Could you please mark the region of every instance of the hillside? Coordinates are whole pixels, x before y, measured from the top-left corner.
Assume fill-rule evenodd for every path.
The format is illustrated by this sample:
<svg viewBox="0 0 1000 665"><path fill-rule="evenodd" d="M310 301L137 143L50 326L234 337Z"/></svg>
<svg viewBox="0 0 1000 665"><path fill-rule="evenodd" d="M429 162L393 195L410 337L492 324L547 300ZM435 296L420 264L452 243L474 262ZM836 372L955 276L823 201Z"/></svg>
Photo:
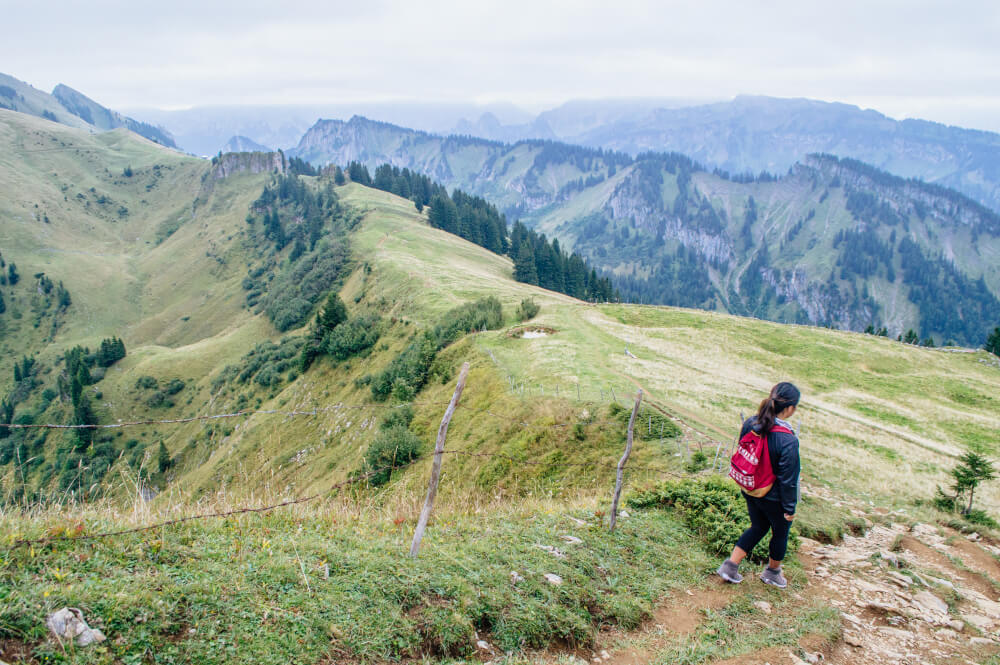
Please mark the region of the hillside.
<svg viewBox="0 0 1000 665"><path fill-rule="evenodd" d="M0 108L28 114L72 127L103 131L124 128L159 144L173 148L177 147L170 133L161 127L138 121L103 106L81 93L63 84L58 84L50 95L34 88L28 84L8 75L0 73Z"/></svg>
<svg viewBox="0 0 1000 665"><path fill-rule="evenodd" d="M708 171L684 156L648 154L636 157L535 140L506 144L465 137L441 137L355 117L350 122L320 121L290 154L318 164L388 163L420 172L446 185L486 197L508 215L559 239L564 247L580 252L591 264L617 275L623 295L632 301L700 307L778 320L859 330L885 327L893 338L913 329L920 339L980 346L1000 318L997 214L951 190L897 178L859 162L813 155L782 177L746 178Z"/></svg>
<svg viewBox="0 0 1000 665"><path fill-rule="evenodd" d="M510 260L431 226L409 200L352 183L336 188L328 178L293 176L278 154L228 154L211 161L188 158L122 131L94 135L0 110L0 254L23 278L0 287L4 297L2 374L8 398L20 390L13 417L18 424L73 422L75 396L59 379L81 357L65 351L121 337L128 353L82 389L100 424L251 412L236 418L102 430L89 442L72 433L11 430L0 442L0 524L8 539L97 531L319 493L320 500L268 515L195 522L93 542L48 544L0 552L0 654L7 660L65 657L41 624L47 609L80 607L110 635L108 644L71 655L80 662L109 662L151 654L166 660L269 662L469 657L479 641L528 661L566 658L531 651L561 644L586 650L611 639L606 631L638 629L662 600L684 604L689 590L703 609L726 607L727 620L693 609L691 631L642 643L665 661L712 662L774 646L772 624L762 626L754 602L771 602L782 620L781 645L795 650L835 644L842 629L838 611L806 580L810 557L789 564L798 595L775 596L755 585L730 597L704 585L716 555L681 511L654 509L634 491L665 478L701 479L715 452L776 380L791 377L804 391L801 417L805 488L798 534L832 541L871 518L892 529L920 519L947 519L925 505L963 450L1000 455L1000 366L994 356L913 347L875 336L766 322L692 309L586 303L513 280ZM403 554L423 496L434 435L462 362L472 369L450 430L437 512L417 563ZM628 475L629 516L613 536L600 527L624 438L624 417L637 387L645 394ZM384 486L328 491L365 468L365 458L386 432L416 444L416 460ZM296 358L322 328L329 291L340 293L347 317L304 371ZM469 303L497 297L500 314L466 336ZM43 306L41 273L70 292L71 304ZM994 482L976 495L989 516L1000 512L1000 494ZM962 654L977 658L996 649L948 638ZM542 308L529 322L520 322L514 310L527 297ZM978 617L964 590L949 613ZM24 355L35 359L18 384L6 382ZM388 374L390 394L378 392Z"/></svg>

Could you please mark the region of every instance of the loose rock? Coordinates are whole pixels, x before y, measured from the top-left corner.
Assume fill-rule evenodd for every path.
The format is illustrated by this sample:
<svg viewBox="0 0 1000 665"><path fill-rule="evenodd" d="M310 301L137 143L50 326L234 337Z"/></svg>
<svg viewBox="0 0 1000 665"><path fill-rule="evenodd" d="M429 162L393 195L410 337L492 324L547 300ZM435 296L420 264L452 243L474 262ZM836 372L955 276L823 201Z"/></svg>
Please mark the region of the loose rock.
<svg viewBox="0 0 1000 665"><path fill-rule="evenodd" d="M90 628L84 619L82 611L77 608L63 608L47 617L46 624L48 628L61 639L75 639L77 646L84 646L104 641L106 638L100 630Z"/></svg>
<svg viewBox="0 0 1000 665"><path fill-rule="evenodd" d="M928 610L942 614L948 615L948 604L930 592L923 591L914 595L914 601Z"/></svg>
<svg viewBox="0 0 1000 665"><path fill-rule="evenodd" d="M754 606L766 614L770 615L772 611L772 607L769 602L764 601L754 601Z"/></svg>
<svg viewBox="0 0 1000 665"><path fill-rule="evenodd" d="M548 573L544 575L544 579L553 585L560 585L563 583L563 579L559 575Z"/></svg>

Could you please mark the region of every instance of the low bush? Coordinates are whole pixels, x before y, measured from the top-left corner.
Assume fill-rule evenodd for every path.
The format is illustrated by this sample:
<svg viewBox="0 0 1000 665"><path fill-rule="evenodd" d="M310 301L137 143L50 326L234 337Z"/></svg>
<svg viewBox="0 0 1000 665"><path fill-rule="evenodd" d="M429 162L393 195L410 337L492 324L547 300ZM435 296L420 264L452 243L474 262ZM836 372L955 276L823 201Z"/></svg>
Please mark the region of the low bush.
<svg viewBox="0 0 1000 665"><path fill-rule="evenodd" d="M386 484L391 478L392 470L383 467L398 467L407 465L419 456L420 439L401 424L395 424L380 431L369 447L365 455L365 467L363 473L380 470L369 478L369 483L374 486L380 486Z"/></svg>
<svg viewBox="0 0 1000 665"><path fill-rule="evenodd" d="M527 298L522 300L516 312L517 320L524 321L532 319L540 312L540 307L532 298Z"/></svg>
<svg viewBox="0 0 1000 665"><path fill-rule="evenodd" d="M323 338L322 347L324 352L339 361L343 361L367 351L378 341L381 333L381 319L376 315L363 315L346 321L327 333Z"/></svg>
<svg viewBox="0 0 1000 665"><path fill-rule="evenodd" d="M156 378L151 376L140 376L135 385L136 389L149 390L156 389L158 386L158 382Z"/></svg>
<svg viewBox="0 0 1000 665"><path fill-rule="evenodd" d="M473 302L463 304L447 312L441 319L442 323L434 328L434 337L440 349L456 341L465 334L482 330L496 329L502 326L503 319L501 302L495 297L490 296Z"/></svg>
<svg viewBox="0 0 1000 665"><path fill-rule="evenodd" d="M461 338L465 334L484 329L495 329L500 327L503 321L501 304L497 298L491 296L470 303L466 303L450 310L441 317L441 321L432 332L426 332L412 342L381 372L370 379L373 399L384 401L391 395L400 400L407 401L413 398L426 384L431 366L434 361L438 351Z"/></svg>

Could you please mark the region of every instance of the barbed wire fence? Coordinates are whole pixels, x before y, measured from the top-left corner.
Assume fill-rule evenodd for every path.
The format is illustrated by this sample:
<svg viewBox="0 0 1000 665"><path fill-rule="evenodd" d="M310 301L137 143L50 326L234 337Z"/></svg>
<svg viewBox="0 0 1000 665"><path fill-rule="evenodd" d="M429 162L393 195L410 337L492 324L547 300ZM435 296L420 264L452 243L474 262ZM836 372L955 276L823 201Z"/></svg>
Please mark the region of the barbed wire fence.
<svg viewBox="0 0 1000 665"><path fill-rule="evenodd" d="M714 457L708 471L714 473L723 470L728 457L722 454L728 447L723 441L711 441L707 434L692 426L660 405L644 402L643 390L637 390L626 428L626 447L617 463L584 462L524 459L498 452L478 452L446 448L448 427L461 399L470 365L465 362L458 378L453 396L449 402L417 401L398 404L335 404L321 408L293 410L261 409L169 419L121 421L115 423L82 425L4 423L0 428L21 429L103 430L156 425L173 425L266 415L279 415L287 418L312 417L351 410L379 409L392 410L415 406L447 406L436 439L426 499L418 521L410 551L411 556L418 556L421 542L432 512L440 480L444 456L501 460L514 466L572 469L614 470L615 483L607 525L613 532L619 514L618 506L626 472L645 472L681 478L690 476L656 466L628 465L637 431L641 433L645 424L645 441L659 441L662 450L667 451L669 438L675 439L677 454L689 469L692 459L691 442L696 443L702 455L706 441L715 445ZM417 463L416 459L356 473L322 491L262 506L249 506L173 518L146 525L100 532L13 539L5 548L9 551L28 546L41 546L64 542L89 541L154 530L193 521L265 513L289 506L313 502L339 490L369 482L374 476L403 469ZM590 417L569 422L530 422L483 408L463 407L462 411L475 415L485 415L508 423L511 427L549 429L601 426L623 426L622 419L596 420ZM665 432L664 417L674 422L683 433L678 437ZM614 387L609 385L606 394L602 387L598 392L620 406ZM515 382L509 382L512 394L518 395ZM583 390L569 392L569 397L580 396ZM561 391L557 388L548 395L557 398ZM655 429L656 421L660 425L658 434Z"/></svg>

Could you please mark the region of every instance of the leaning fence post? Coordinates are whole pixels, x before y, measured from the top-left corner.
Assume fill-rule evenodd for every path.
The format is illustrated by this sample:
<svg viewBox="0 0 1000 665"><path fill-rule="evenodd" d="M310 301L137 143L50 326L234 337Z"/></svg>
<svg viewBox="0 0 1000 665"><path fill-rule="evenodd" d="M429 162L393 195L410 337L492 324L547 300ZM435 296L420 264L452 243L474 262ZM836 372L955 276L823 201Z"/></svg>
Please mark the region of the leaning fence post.
<svg viewBox="0 0 1000 665"><path fill-rule="evenodd" d="M642 398L642 389L637 392L635 403L629 421L628 425L626 447L624 453L617 466L615 491L614 492L610 517L610 531L614 531L617 520L618 507L623 481L624 467L630 455L633 442L634 425L641 402Z"/></svg>
<svg viewBox="0 0 1000 665"><path fill-rule="evenodd" d="M424 532L432 510L437 491L440 475L444 447L448 428L455 409L463 391L469 368L469 362L463 364L453 396L439 426L427 496L414 535L410 551L410 556L415 558L418 554Z"/></svg>

